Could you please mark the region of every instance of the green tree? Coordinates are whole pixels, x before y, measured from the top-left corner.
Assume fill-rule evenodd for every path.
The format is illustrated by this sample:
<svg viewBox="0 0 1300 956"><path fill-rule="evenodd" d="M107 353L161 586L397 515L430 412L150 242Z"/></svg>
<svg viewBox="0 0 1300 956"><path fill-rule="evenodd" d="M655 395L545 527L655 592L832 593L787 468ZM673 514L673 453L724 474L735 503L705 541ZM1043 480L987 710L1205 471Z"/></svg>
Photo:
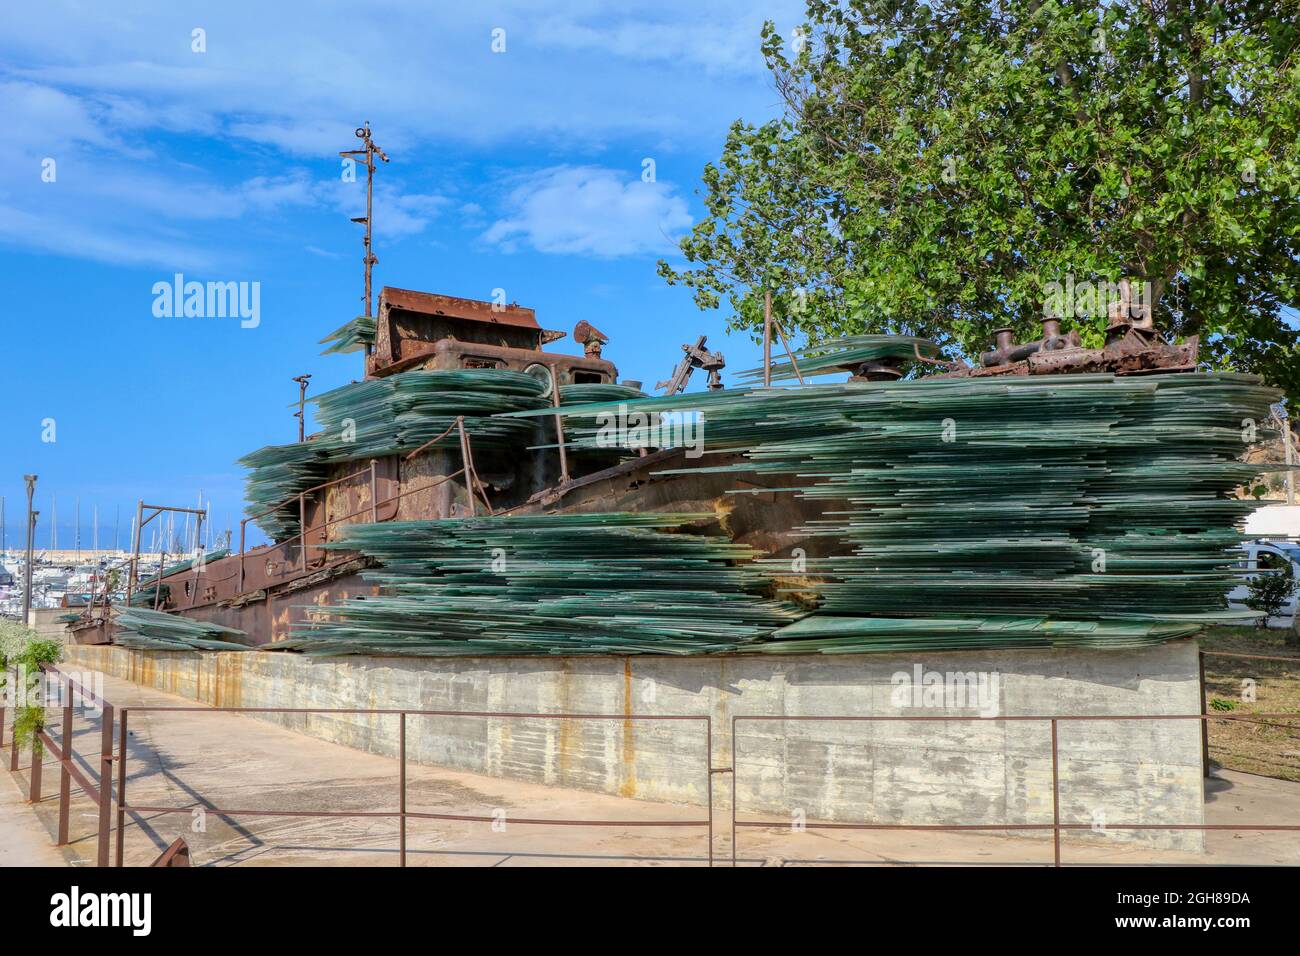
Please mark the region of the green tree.
<svg viewBox="0 0 1300 956"><path fill-rule="evenodd" d="M1145 282L1158 326L1179 336L1200 334L1203 358L1215 366L1257 371L1300 398L1300 354L1288 310L1300 297L1300 79L1298 2L1114 0L1103 4L1061 0L809 0L806 23L786 43L770 23L763 30L763 52L786 107L781 118L756 126L738 122L731 127L721 158L704 169L706 215L680 243L686 264L659 263L660 275L691 288L701 309L731 306L730 328L760 329L764 289L772 291L786 325L815 341L850 332L928 334L950 350L975 355L1001 325L1033 338L1056 283ZM1065 304L1087 345L1101 344L1107 312L1082 296Z"/></svg>
<svg viewBox="0 0 1300 956"><path fill-rule="evenodd" d="M1260 622L1260 626L1267 626L1268 618L1279 616L1296 589L1296 581L1289 566L1260 572L1248 580L1248 596L1245 601L1246 606L1265 613Z"/></svg>

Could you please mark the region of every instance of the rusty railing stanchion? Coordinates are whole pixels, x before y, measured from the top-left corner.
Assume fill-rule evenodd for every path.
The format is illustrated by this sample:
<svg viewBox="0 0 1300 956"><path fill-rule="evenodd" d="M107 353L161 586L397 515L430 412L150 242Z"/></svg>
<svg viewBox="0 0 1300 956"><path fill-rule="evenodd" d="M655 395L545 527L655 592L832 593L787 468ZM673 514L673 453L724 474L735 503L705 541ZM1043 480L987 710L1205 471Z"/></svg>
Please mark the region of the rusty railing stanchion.
<svg viewBox="0 0 1300 956"><path fill-rule="evenodd" d="M97 851L96 866L106 868L109 864L111 817L110 813L113 787L113 737L114 709L112 705L104 701L101 712L101 727L98 814Z"/></svg>
<svg viewBox="0 0 1300 956"><path fill-rule="evenodd" d="M1060 842L1059 776L1058 755L1058 721L1054 717L1051 722L1052 772L1054 866L1061 867Z"/></svg>
<svg viewBox="0 0 1300 956"><path fill-rule="evenodd" d="M406 712L402 711L399 717L399 832L399 866L406 867L407 817L407 789Z"/></svg>
<svg viewBox="0 0 1300 956"><path fill-rule="evenodd" d="M65 682L60 684L63 700L59 762L60 766L58 829L57 846L66 845L69 841L69 825L71 790L71 779L70 764L72 757L73 716L71 687Z"/></svg>
<svg viewBox="0 0 1300 956"><path fill-rule="evenodd" d="M116 802L115 866L121 868L124 864L124 845L126 786L128 735L128 708L123 708L120 713L119 726L119 742L117 760L117 774L118 782ZM102 798L107 799L107 794L101 794Z"/></svg>
<svg viewBox="0 0 1300 956"><path fill-rule="evenodd" d="M1199 689L1200 703L1199 712L1203 715L1207 714L1205 666L1205 651L1198 651L1199 679ZM1210 765L1208 739L1208 720L1201 720L1202 763L1203 777L1207 779L1210 775Z"/></svg>
<svg viewBox="0 0 1300 956"><path fill-rule="evenodd" d="M38 734L34 730L32 734L31 747L31 765L29 783L29 802L34 803L40 802L42 795L41 789L42 783L43 747Z"/></svg>
<svg viewBox="0 0 1300 956"><path fill-rule="evenodd" d="M299 512L300 544L302 553L301 558L302 569L305 574L308 568L307 547L307 528L305 512L305 495L300 493L298 497Z"/></svg>
<svg viewBox="0 0 1300 956"><path fill-rule="evenodd" d="M737 716L733 714L731 730L731 766L732 770L731 777L731 862L733 868L737 866L737 781L738 774L737 753Z"/></svg>
<svg viewBox="0 0 1300 956"><path fill-rule="evenodd" d="M377 460L371 457L369 465L369 476L371 499L371 523L378 523L377 512L378 499L377 498Z"/></svg>
<svg viewBox="0 0 1300 956"><path fill-rule="evenodd" d="M714 834L713 825L713 788L712 783L714 771L712 764L712 747L711 716L706 721L706 795L708 815L708 829L707 833L708 845L708 866L713 867L714 850L713 845Z"/></svg>

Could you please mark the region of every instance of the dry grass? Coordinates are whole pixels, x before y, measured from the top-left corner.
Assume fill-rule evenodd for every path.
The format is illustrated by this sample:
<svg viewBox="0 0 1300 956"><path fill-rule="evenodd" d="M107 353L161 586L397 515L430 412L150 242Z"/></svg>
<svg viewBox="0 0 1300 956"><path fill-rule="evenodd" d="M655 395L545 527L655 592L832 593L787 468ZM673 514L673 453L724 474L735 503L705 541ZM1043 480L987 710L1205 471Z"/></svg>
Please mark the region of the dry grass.
<svg viewBox="0 0 1300 956"><path fill-rule="evenodd" d="M1266 725L1236 721L1209 721L1210 759L1225 768L1300 782L1300 647L1286 644L1287 632L1249 627L1225 628L1210 629L1198 639L1205 656L1206 712L1240 716L1255 713L1295 713L1296 720L1271 721ZM1211 652L1290 658L1295 661L1250 660L1218 655ZM1252 681L1254 700L1248 700ZM1283 729L1287 723L1294 729Z"/></svg>

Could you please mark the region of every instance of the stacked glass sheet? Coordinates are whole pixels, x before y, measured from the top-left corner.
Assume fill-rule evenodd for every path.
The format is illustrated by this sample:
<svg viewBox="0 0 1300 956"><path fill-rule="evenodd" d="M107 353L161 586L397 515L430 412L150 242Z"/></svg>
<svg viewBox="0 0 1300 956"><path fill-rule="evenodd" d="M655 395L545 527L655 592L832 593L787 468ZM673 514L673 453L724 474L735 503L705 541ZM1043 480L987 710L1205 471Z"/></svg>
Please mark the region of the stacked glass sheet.
<svg viewBox="0 0 1300 956"><path fill-rule="evenodd" d="M754 570L754 550L720 535L685 533L682 526L712 521L713 515L608 513L588 515L557 514L349 525L337 547L359 550L383 563L383 570L364 574L383 588L381 596L358 598L315 610L318 620L273 647L326 655L355 653L411 655L558 654L693 654L736 650L763 639L800 616L796 608L763 595L767 584Z"/></svg>
<svg viewBox="0 0 1300 956"><path fill-rule="evenodd" d="M238 651L249 650L248 646L231 639L245 636L243 631L170 613L139 608L114 605L114 643L124 646L152 650L227 650Z"/></svg>

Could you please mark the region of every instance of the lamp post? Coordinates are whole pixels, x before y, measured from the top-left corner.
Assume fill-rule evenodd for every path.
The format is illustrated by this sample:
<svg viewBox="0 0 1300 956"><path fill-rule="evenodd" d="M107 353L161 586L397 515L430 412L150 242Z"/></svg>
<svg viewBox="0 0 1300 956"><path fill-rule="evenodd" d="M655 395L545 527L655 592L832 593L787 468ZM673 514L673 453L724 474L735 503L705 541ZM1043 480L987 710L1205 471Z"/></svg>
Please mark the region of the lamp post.
<svg viewBox="0 0 1300 956"><path fill-rule="evenodd" d="M32 595L33 549L36 521L39 513L32 508L37 475L25 475L24 479L26 483L28 519L27 523L26 554L24 577L23 606L22 621L24 626L29 626Z"/></svg>

